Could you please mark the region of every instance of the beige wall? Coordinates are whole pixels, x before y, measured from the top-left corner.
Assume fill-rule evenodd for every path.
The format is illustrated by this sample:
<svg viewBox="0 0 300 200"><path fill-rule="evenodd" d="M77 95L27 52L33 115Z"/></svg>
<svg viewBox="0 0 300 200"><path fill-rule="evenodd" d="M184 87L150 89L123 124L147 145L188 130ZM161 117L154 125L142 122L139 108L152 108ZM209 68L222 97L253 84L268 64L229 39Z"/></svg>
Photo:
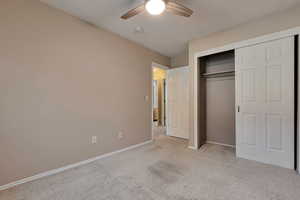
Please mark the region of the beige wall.
<svg viewBox="0 0 300 200"><path fill-rule="evenodd" d="M0 186L4 184L45 171L57 168L148 140L151 138L151 101L145 102L144 95L151 96L151 61L165 65L170 65L170 59L106 31L92 27L62 12L49 7L36 0L2 0L0 8L0 100ZM98 144L91 146L91 139L93 135L98 136ZM121 130L125 133L122 140L117 140L117 133Z"/></svg>
<svg viewBox="0 0 300 200"><path fill-rule="evenodd" d="M188 66L189 57L188 50L187 48L185 51L178 55L171 58L171 67L173 68L185 66Z"/></svg>
<svg viewBox="0 0 300 200"><path fill-rule="evenodd" d="M300 5L299 7L295 7L287 11L283 12L273 15L267 16L263 18L243 25L237 26L231 29L221 32L216 33L190 41L189 46L189 65L194 71L194 54L197 52L223 46L227 44L252 38L271 33L276 32L294 27L300 26ZM194 145L194 139L193 135L194 127L193 119L194 113L193 101L194 97L193 86L194 78L192 70L191 77L191 90L190 119L190 146Z"/></svg>

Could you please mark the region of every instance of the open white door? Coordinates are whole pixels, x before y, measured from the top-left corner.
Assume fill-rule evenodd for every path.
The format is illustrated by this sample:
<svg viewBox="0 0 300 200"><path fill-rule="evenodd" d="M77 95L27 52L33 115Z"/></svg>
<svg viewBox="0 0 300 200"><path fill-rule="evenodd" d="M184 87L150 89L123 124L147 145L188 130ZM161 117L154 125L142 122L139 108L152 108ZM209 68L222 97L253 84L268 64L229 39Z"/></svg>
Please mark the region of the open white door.
<svg viewBox="0 0 300 200"><path fill-rule="evenodd" d="M237 118L236 129L236 146L237 156L248 159L292 169L294 166L294 37L290 37L282 39L242 48L236 50L236 90L237 94L236 99L237 107L236 120Z"/></svg>
<svg viewBox="0 0 300 200"><path fill-rule="evenodd" d="M172 69L167 71L167 132L169 136L173 136L188 139L189 137L188 129L189 105L189 83L188 79L189 75L189 67L182 67L180 68Z"/></svg>

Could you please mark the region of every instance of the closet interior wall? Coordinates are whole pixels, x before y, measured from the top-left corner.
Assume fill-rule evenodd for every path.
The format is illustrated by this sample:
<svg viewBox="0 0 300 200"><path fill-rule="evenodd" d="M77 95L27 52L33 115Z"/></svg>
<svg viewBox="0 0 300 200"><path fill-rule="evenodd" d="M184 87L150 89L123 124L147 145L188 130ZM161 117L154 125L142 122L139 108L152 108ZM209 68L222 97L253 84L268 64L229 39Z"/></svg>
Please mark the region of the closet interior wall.
<svg viewBox="0 0 300 200"><path fill-rule="evenodd" d="M200 108L199 117L199 144L201 145L207 142L218 143L228 145L235 145L235 72L234 74L235 67L234 50L198 58L200 59L199 101L199 110Z"/></svg>

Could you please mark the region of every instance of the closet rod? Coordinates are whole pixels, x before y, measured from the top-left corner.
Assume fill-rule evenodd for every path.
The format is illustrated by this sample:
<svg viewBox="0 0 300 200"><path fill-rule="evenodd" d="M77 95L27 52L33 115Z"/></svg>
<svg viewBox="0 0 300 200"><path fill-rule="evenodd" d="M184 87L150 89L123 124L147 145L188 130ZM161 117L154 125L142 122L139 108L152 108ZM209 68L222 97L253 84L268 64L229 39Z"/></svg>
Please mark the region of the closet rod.
<svg viewBox="0 0 300 200"><path fill-rule="evenodd" d="M207 73L203 73L202 76L218 75L221 74L233 73L236 71L234 70L230 70L228 71L223 71L215 72Z"/></svg>
<svg viewBox="0 0 300 200"><path fill-rule="evenodd" d="M235 77L235 76L234 72L233 74L223 74L212 76L204 76L206 77L202 76L201 79L206 79L219 78L234 77Z"/></svg>

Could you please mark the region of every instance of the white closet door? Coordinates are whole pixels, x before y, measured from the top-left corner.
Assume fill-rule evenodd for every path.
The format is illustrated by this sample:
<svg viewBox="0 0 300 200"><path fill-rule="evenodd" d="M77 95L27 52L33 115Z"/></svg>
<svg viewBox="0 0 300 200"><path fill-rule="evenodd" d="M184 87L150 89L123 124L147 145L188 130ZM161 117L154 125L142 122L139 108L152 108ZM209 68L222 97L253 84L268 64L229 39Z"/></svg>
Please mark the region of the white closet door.
<svg viewBox="0 0 300 200"><path fill-rule="evenodd" d="M168 70L167 73L167 129L168 135L187 139L189 138L188 129L189 115L188 117L189 109L189 90L188 71L189 73L188 67L182 67L176 69Z"/></svg>
<svg viewBox="0 0 300 200"><path fill-rule="evenodd" d="M294 37L290 37L278 40L238 49L236 49L236 100L238 108L236 114L237 123L236 124L236 150L238 158L239 157L293 169L294 165Z"/></svg>

